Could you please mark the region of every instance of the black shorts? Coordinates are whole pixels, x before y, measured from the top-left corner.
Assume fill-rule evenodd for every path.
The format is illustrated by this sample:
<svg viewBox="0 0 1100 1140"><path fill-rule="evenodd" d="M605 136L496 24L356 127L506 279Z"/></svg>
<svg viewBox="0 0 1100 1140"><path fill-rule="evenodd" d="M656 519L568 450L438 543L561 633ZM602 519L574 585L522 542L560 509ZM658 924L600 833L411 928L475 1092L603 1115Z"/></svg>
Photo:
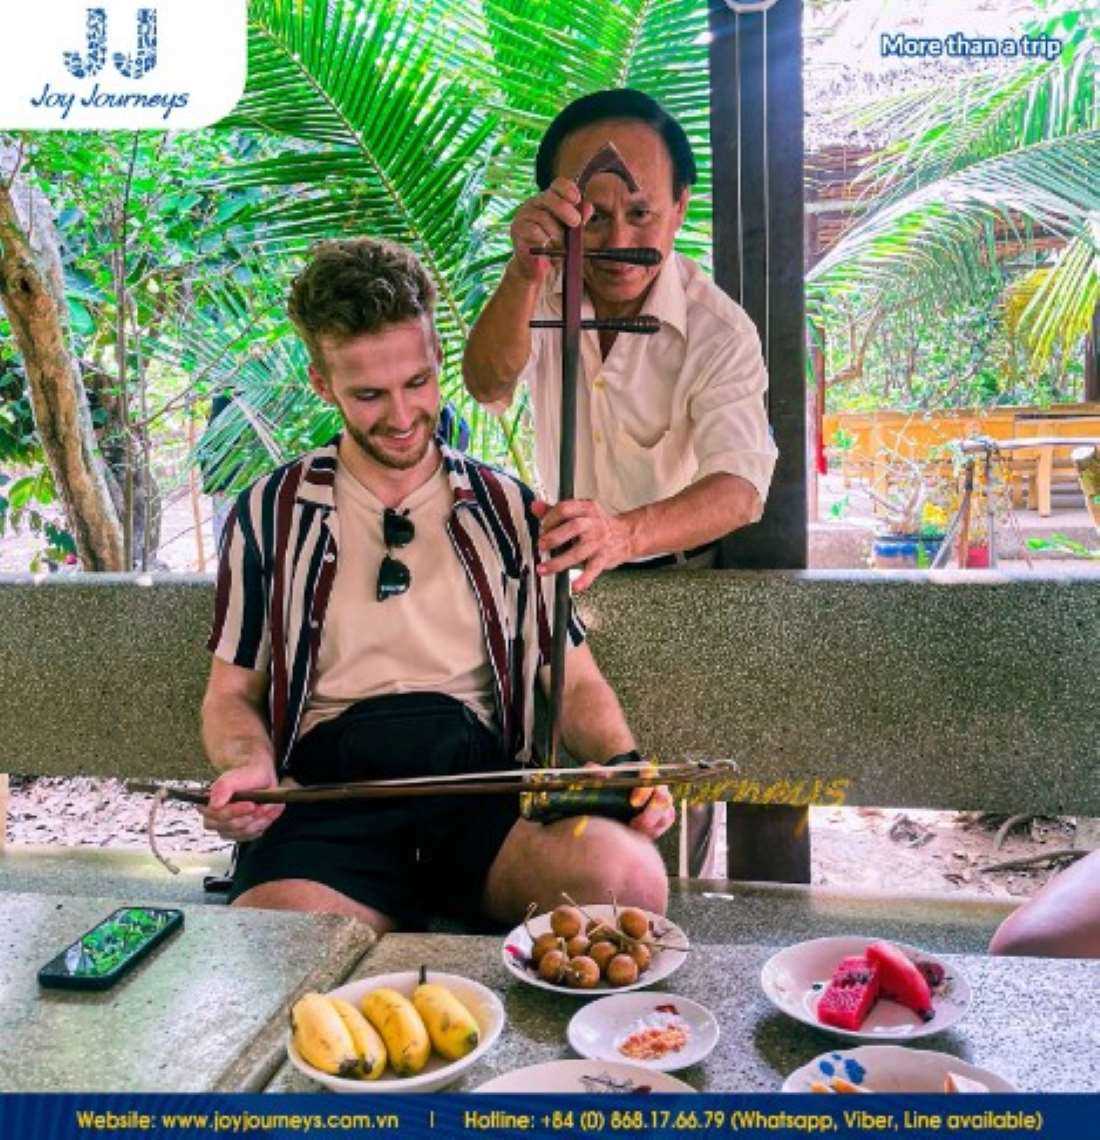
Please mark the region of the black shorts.
<svg viewBox="0 0 1100 1140"><path fill-rule="evenodd" d="M488 871L518 815L517 795L484 795L290 804L259 840L243 845L229 896L232 900L259 883L285 879L304 879L320 882L390 917L402 929L425 929L432 914L446 914L477 924ZM438 693L410 693L375 698L355 704L339 717L320 724L297 742L288 762L289 774L302 785L494 770L506 766L499 739L462 702Z"/></svg>

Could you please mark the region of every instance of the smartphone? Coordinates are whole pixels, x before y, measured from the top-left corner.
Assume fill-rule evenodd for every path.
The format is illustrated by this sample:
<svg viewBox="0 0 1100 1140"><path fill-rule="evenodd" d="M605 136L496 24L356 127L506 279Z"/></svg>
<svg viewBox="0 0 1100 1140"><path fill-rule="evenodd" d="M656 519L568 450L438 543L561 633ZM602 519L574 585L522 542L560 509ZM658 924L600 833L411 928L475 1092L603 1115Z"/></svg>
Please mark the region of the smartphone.
<svg viewBox="0 0 1100 1140"><path fill-rule="evenodd" d="M84 990L104 990L110 987L159 944L183 925L183 912L177 909L138 907L124 907L112 913L39 970L38 981L43 987Z"/></svg>

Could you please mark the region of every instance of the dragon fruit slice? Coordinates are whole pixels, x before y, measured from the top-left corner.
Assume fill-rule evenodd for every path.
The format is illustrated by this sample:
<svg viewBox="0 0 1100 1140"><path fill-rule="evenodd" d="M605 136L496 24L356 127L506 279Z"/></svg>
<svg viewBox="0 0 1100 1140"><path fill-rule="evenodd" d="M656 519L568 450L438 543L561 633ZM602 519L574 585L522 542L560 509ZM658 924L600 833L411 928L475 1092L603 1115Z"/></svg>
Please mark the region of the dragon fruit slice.
<svg viewBox="0 0 1100 1140"><path fill-rule="evenodd" d="M817 1005L817 1015L822 1023L846 1030L855 1031L859 1029L878 997L880 988L879 969L866 958L855 956L843 959L836 967L831 980Z"/></svg>
<svg viewBox="0 0 1100 1140"><path fill-rule="evenodd" d="M867 960L879 970L881 996L899 1003L914 1011L926 1022L934 1018L931 990L924 974L899 948L886 941L879 941L869 945L866 952Z"/></svg>

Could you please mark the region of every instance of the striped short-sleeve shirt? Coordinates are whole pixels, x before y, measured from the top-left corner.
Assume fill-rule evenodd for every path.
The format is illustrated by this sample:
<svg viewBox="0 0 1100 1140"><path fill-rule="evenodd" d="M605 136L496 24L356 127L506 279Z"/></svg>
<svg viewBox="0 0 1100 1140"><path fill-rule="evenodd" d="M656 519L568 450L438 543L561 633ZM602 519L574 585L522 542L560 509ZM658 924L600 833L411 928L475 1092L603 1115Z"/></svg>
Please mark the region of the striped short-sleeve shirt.
<svg viewBox="0 0 1100 1140"><path fill-rule="evenodd" d="M207 648L229 663L268 674L268 715L279 771L284 774L308 700L339 554L334 491L339 437L260 479L237 498L222 534L213 626ZM539 668L550 663L554 579L536 574L539 524L531 510L534 494L518 479L440 443L440 448L455 502L445 529L476 596L491 668L497 721L506 750L519 763L531 762L534 719L534 689ZM569 635L575 645L584 639L584 627L574 609L570 614Z"/></svg>

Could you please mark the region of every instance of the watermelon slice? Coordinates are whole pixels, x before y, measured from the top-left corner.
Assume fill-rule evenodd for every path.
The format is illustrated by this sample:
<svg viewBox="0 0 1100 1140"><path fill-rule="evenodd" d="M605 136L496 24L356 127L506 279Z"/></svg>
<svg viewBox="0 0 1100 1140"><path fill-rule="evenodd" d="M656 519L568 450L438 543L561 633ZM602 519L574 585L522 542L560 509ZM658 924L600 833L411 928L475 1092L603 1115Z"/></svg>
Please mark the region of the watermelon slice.
<svg viewBox="0 0 1100 1140"><path fill-rule="evenodd" d="M914 1011L926 1022L934 1019L931 990L924 974L899 948L886 941L879 941L869 945L866 952L867 960L879 970L881 996L899 1003Z"/></svg>
<svg viewBox="0 0 1100 1140"><path fill-rule="evenodd" d="M817 1015L822 1023L846 1030L855 1031L859 1029L878 997L880 988L879 969L865 958L856 956L843 959L837 966L830 982L817 1005Z"/></svg>

